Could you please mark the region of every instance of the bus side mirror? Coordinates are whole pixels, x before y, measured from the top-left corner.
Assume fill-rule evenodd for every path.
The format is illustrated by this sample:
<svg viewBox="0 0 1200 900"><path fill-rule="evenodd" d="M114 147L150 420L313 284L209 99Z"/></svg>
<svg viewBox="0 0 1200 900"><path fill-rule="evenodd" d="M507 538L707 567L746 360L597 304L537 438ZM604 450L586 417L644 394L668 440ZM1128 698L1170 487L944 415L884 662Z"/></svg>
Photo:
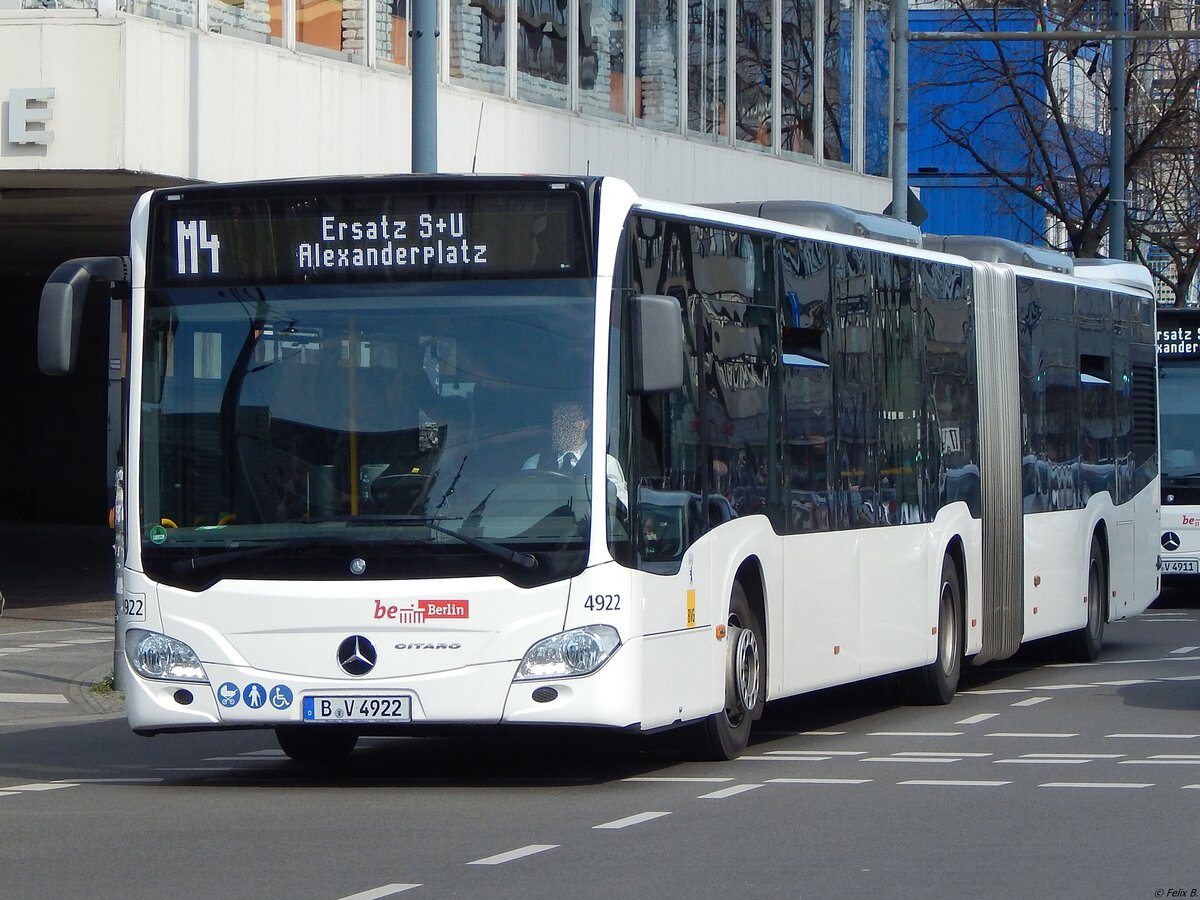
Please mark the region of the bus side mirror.
<svg viewBox="0 0 1200 900"><path fill-rule="evenodd" d="M94 279L124 285L128 284L129 261L127 257L93 257L71 260L59 265L49 277L42 291L39 311L38 334L38 359L40 371L48 375L66 375L74 370L78 348L84 307L90 285Z"/></svg>
<svg viewBox="0 0 1200 900"><path fill-rule="evenodd" d="M632 359L630 392L634 394L648 394L675 391L685 384L684 337L680 303L674 297L658 295L636 295L631 298Z"/></svg>

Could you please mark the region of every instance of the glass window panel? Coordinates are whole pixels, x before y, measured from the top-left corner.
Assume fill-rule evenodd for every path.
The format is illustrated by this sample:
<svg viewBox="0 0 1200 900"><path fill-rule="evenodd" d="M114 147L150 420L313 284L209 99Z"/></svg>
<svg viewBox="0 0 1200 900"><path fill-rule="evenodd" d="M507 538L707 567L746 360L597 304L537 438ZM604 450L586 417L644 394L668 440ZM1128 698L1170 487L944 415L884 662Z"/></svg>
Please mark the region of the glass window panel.
<svg viewBox="0 0 1200 900"><path fill-rule="evenodd" d="M517 40L518 96L540 104L563 108L568 107L568 62L569 6L565 0L518 0L518 35Z"/></svg>
<svg viewBox="0 0 1200 900"><path fill-rule="evenodd" d="M927 449L918 477L918 491L923 521L929 521L942 506L961 501L977 516L980 510L979 448L973 351L972 307L967 284L968 270L940 263L922 262L918 264L919 278L921 335L919 339L923 354L924 405L920 417L924 444Z"/></svg>
<svg viewBox="0 0 1200 900"><path fill-rule="evenodd" d="M783 150L810 155L814 152L814 20L815 14L813 0L783 0L782 12L781 87L781 138Z"/></svg>
<svg viewBox="0 0 1200 900"><path fill-rule="evenodd" d="M582 2L580 10L580 33L578 42L580 103L582 111L593 115L625 117L626 67L626 41L625 0L597 0L592 3Z"/></svg>
<svg viewBox="0 0 1200 900"><path fill-rule="evenodd" d="M889 8L888 0L867 0L866 6L864 91L865 95L864 111L865 134L864 141L864 165L866 174L883 176L888 174L889 167L891 102L890 79L891 54Z"/></svg>
<svg viewBox="0 0 1200 900"><path fill-rule="evenodd" d="M736 59L737 95L737 139L764 147L771 147L771 121L772 25L770 0L737 0L737 55Z"/></svg>
<svg viewBox="0 0 1200 900"><path fill-rule="evenodd" d="M138 16L155 19L173 24L195 26L198 20L198 7L197 0L118 0L117 9ZM47 8L96 9L96 0L25 0L17 4L16 8ZM223 6L218 0L214 0L212 6Z"/></svg>
<svg viewBox="0 0 1200 900"><path fill-rule="evenodd" d="M296 0L297 43L336 51L362 49L365 30L361 9L350 9L340 0ZM346 46L342 45L345 36Z"/></svg>
<svg viewBox="0 0 1200 900"><path fill-rule="evenodd" d="M853 0L827 0L825 17L823 127L824 133L824 158L831 162L849 164L852 160L851 126L853 111Z"/></svg>
<svg viewBox="0 0 1200 900"><path fill-rule="evenodd" d="M781 244L783 307L782 359L783 365L785 498L785 529L789 532L827 531L832 528L831 451L833 444L833 408L830 315L831 272L828 245L811 241L788 241Z"/></svg>
<svg viewBox="0 0 1200 900"><path fill-rule="evenodd" d="M668 129L678 129L680 112L679 91L678 28L678 0L635 0L636 20L636 48L637 58L634 117L643 125Z"/></svg>
<svg viewBox="0 0 1200 900"><path fill-rule="evenodd" d="M695 133L715 136L727 134L726 33L726 8L724 0L690 0L688 7L688 130Z"/></svg>
<svg viewBox="0 0 1200 900"><path fill-rule="evenodd" d="M210 30L225 32L235 30L268 36L272 30L272 10L268 0L208 0L208 22Z"/></svg>
<svg viewBox="0 0 1200 900"><path fill-rule="evenodd" d="M409 65L409 38L408 33L410 25L408 0L378 0L376 47L378 57L381 61L404 66Z"/></svg>
<svg viewBox="0 0 1200 900"><path fill-rule="evenodd" d="M505 68L505 6L503 0L450 0L450 78L469 82L475 88L499 94L506 93Z"/></svg>

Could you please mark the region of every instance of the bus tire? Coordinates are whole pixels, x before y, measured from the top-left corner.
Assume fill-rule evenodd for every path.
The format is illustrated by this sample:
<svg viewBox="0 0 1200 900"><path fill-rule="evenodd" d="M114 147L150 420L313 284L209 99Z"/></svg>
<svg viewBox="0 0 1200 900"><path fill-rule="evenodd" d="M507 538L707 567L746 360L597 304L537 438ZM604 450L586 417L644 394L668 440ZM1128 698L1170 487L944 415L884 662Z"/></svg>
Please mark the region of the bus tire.
<svg viewBox="0 0 1200 900"><path fill-rule="evenodd" d="M741 585L735 581L732 590L725 643L726 653L724 665L725 708L685 728L685 748L690 758L698 760L731 760L737 758L747 746L753 721L760 716L765 705L765 643L761 625L751 609Z"/></svg>
<svg viewBox="0 0 1200 900"><path fill-rule="evenodd" d="M357 733L337 726L319 726L292 725L275 727L275 732L280 747L289 758L296 762L316 764L331 764L341 762L348 758L355 747L358 739Z"/></svg>
<svg viewBox="0 0 1200 900"><path fill-rule="evenodd" d="M1092 662L1098 659L1102 648L1106 621L1106 600L1108 588L1108 575L1100 540L1097 535L1093 535L1089 556L1087 583L1087 622L1084 627L1063 636L1064 657L1073 662Z"/></svg>
<svg viewBox="0 0 1200 900"><path fill-rule="evenodd" d="M956 692L961 672L964 645L962 588L958 567L953 557L947 555L944 559L940 579L938 599L937 653L934 662L906 674L906 692L911 703L922 705L947 705Z"/></svg>

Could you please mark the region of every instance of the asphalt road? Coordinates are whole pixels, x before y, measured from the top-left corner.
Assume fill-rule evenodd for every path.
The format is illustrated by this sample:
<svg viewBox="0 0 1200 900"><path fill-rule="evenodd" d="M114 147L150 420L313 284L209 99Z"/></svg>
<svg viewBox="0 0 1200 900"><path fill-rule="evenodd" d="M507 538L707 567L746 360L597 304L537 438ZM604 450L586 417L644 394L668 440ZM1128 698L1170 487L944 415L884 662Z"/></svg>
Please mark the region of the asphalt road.
<svg viewBox="0 0 1200 900"><path fill-rule="evenodd" d="M270 732L234 732L137 738L120 719L119 695L94 695L82 683L108 668L111 612L101 603L10 612L0 619L0 896L8 900L49 897L253 898L640 897L1200 897L1200 615L1193 606L1160 605L1133 621L1109 625L1104 658L1097 664L1060 666L1046 647L1031 647L1012 660L970 672L949 707L901 707L888 680L787 701L770 709L745 757L726 764L683 762L665 737L635 740L590 733L476 733L440 738L364 739L346 767L332 771L300 767L282 757Z"/></svg>

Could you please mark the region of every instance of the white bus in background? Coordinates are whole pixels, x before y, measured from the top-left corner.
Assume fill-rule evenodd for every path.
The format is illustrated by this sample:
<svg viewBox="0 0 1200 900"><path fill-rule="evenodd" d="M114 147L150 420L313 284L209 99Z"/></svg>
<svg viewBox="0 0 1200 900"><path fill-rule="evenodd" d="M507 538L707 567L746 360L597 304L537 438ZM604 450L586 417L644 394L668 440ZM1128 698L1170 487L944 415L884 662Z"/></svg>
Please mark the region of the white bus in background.
<svg viewBox="0 0 1200 900"><path fill-rule="evenodd" d="M221 728L271 728L294 759L338 760L366 733L413 733L443 725L586 726L647 732L676 728L695 757L737 757L768 700L897 672L917 702L949 702L963 666L1008 657L1026 640L1060 635L1066 656L1095 659L1106 622L1139 613L1158 595L1158 487L1153 303L1148 274L1135 265L1094 266L988 239L932 238L898 222L822 204L778 203L719 209L653 202L613 178L402 176L180 187L146 194L134 211L130 260L72 260L44 288L38 352L45 372L70 370L78 313L90 280L130 283L128 413L118 518L121 575L116 663L132 729L141 734ZM537 461L565 458L566 435L579 434L566 472Z"/></svg>
<svg viewBox="0 0 1200 900"><path fill-rule="evenodd" d="M1160 438L1162 445L1162 526L1163 575L1168 585L1188 583L1190 576L1200 575L1200 309L1159 308L1157 312L1157 339L1160 405Z"/></svg>

